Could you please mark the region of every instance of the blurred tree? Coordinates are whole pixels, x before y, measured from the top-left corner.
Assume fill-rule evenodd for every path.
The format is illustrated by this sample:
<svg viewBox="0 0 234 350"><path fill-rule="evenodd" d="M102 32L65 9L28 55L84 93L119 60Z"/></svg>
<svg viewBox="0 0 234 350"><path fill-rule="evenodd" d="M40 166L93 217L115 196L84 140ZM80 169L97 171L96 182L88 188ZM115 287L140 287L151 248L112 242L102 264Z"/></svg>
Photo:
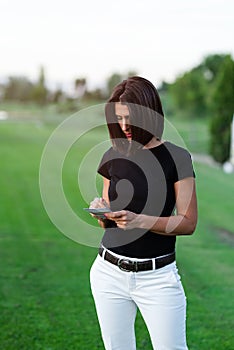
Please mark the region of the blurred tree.
<svg viewBox="0 0 234 350"><path fill-rule="evenodd" d="M62 113L73 113L78 111L78 105L75 99L70 97L66 97L63 94L63 96L58 102L56 106L56 108L57 112Z"/></svg>
<svg viewBox="0 0 234 350"><path fill-rule="evenodd" d="M159 87L158 88L159 94L160 92L162 93L167 92L170 86L170 84L165 81L162 81Z"/></svg>
<svg viewBox="0 0 234 350"><path fill-rule="evenodd" d="M175 108L176 110L183 111L190 115L197 117L203 117L210 113L210 104L211 98L217 77L224 61L227 56L226 53L222 55L218 54L206 56L201 63L189 71L185 72L182 76L180 76L171 84L169 84L169 88L168 90L174 102Z"/></svg>
<svg viewBox="0 0 234 350"><path fill-rule="evenodd" d="M208 114L213 114L212 106L213 102L212 103L214 91L216 84L216 80L219 74L219 72L221 68L224 61L228 55L226 54L213 54L215 55L210 55L206 57L205 58L201 64L201 66L206 83L206 104L208 112Z"/></svg>
<svg viewBox="0 0 234 350"><path fill-rule="evenodd" d="M139 74L134 70L129 70L127 73L127 77L131 77L136 76Z"/></svg>
<svg viewBox="0 0 234 350"><path fill-rule="evenodd" d="M203 72L206 80L210 81L211 82L215 80L219 72L221 66L227 56L226 54L215 54L207 56L206 56L201 64L202 69L203 67Z"/></svg>
<svg viewBox="0 0 234 350"><path fill-rule="evenodd" d="M177 109L182 110L186 110L189 115L193 115L197 117L205 116L204 115L206 112L206 103L205 99L206 93L206 86L202 70L200 66L194 68L190 71L185 73L181 76L177 78L173 84L169 88L170 93L171 93Z"/></svg>
<svg viewBox="0 0 234 350"><path fill-rule="evenodd" d="M45 75L44 68L45 67L41 66L39 72L39 76L38 81L34 86L32 92L32 100L41 105L45 104L47 101L47 97L48 91L45 84Z"/></svg>
<svg viewBox="0 0 234 350"><path fill-rule="evenodd" d="M107 94L108 98L110 96L112 92L114 87L122 81L123 79L122 75L118 73L113 73L107 80Z"/></svg>
<svg viewBox="0 0 234 350"><path fill-rule="evenodd" d="M32 98L32 92L33 84L25 77L10 77L9 76L8 81L4 87L3 88L3 99L6 100L13 100L23 102L27 102L31 100Z"/></svg>
<svg viewBox="0 0 234 350"><path fill-rule="evenodd" d="M106 100L106 96L104 91L100 88L97 88L91 91L88 91L88 90L85 92L84 99L89 100L94 102L95 101L102 101Z"/></svg>
<svg viewBox="0 0 234 350"><path fill-rule="evenodd" d="M64 93L62 89L58 87L53 93L50 93L50 100L52 103L56 103L61 102L65 99L65 97Z"/></svg>
<svg viewBox="0 0 234 350"><path fill-rule="evenodd" d="M229 54L227 55L224 60L218 74L212 100L212 105L213 115L211 120L210 129L211 135L210 148L210 152L216 161L223 163L229 159L230 153L230 131L232 119L234 111L234 62Z"/></svg>
<svg viewBox="0 0 234 350"><path fill-rule="evenodd" d="M5 87L3 83L2 85L0 82L0 102L3 100L5 91Z"/></svg>
<svg viewBox="0 0 234 350"><path fill-rule="evenodd" d="M82 98L86 91L87 81L86 83L86 78L77 78L75 81L75 89L74 98L78 99Z"/></svg>

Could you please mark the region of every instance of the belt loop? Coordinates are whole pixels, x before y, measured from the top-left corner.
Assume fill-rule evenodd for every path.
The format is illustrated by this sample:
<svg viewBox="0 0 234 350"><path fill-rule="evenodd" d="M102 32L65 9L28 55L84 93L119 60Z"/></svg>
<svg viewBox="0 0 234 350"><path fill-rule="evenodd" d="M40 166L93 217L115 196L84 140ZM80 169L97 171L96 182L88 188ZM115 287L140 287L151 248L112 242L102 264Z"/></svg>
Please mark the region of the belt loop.
<svg viewBox="0 0 234 350"><path fill-rule="evenodd" d="M106 250L102 245L102 252L101 256L104 260L105 258L105 256Z"/></svg>
<svg viewBox="0 0 234 350"><path fill-rule="evenodd" d="M152 270L155 270L156 268L156 260L154 259L152 259Z"/></svg>

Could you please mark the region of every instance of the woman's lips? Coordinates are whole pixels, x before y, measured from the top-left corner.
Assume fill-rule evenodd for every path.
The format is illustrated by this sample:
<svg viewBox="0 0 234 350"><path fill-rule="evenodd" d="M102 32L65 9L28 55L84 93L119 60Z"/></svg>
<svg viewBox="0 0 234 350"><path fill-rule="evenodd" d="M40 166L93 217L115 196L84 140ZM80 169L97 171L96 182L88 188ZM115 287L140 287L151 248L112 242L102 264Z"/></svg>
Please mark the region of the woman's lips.
<svg viewBox="0 0 234 350"><path fill-rule="evenodd" d="M132 136L132 134L130 132L125 134L127 138L131 138Z"/></svg>

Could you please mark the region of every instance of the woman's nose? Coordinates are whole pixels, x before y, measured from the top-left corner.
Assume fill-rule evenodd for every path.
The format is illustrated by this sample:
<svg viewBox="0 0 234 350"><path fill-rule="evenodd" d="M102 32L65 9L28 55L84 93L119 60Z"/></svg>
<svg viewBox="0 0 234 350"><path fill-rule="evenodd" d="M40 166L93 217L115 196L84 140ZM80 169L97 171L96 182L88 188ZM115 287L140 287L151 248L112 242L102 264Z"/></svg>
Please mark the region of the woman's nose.
<svg viewBox="0 0 234 350"><path fill-rule="evenodd" d="M123 119L122 124L122 130L125 131L127 130L128 126L128 121L127 123L126 119Z"/></svg>

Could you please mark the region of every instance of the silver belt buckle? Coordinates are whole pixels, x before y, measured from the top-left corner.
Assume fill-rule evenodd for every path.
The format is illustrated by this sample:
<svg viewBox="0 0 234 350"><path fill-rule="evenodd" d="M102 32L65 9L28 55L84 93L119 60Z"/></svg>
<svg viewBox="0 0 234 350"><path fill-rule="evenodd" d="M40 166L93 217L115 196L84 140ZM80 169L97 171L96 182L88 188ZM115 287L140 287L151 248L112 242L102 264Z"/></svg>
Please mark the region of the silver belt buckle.
<svg viewBox="0 0 234 350"><path fill-rule="evenodd" d="M137 272L137 262L132 261L127 259L121 259L119 260L118 261L117 266L123 271L127 272L131 272L133 270L126 268L128 267L124 267L122 264L122 263L129 264L131 266L135 265L135 271L133 272Z"/></svg>

